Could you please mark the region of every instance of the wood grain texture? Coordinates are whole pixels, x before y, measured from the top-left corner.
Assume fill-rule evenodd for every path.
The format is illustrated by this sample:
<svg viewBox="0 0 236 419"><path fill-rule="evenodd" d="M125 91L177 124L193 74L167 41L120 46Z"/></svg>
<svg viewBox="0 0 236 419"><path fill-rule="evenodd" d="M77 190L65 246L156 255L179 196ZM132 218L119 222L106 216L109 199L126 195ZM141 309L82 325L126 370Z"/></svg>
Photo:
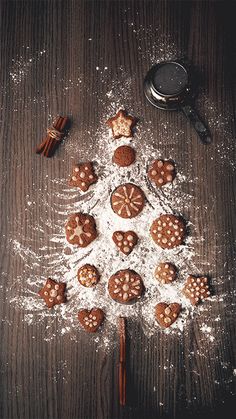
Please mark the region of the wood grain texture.
<svg viewBox="0 0 236 419"><path fill-rule="evenodd" d="M214 103L219 115L234 115L228 122L230 135L235 135L235 88L236 58L234 4L217 1L86 1L79 0L45 1L8 1L0 1L1 13L1 70L0 77L1 95L0 156L1 256L0 313L1 321L0 418L5 419L48 419L185 418L214 418L220 413L229 412L234 402L235 388L232 381L232 370L235 365L235 328L231 311L235 269L235 240L236 234L235 211L235 173L229 164L220 165L224 149L219 125L212 126L213 144L207 148L203 148L187 121L178 113L159 113L147 104L142 92L142 80L151 63L151 58L141 52L155 50L157 32L149 30L158 28L159 34L171 35L180 56L187 57L204 75L201 88L210 103ZM190 324L188 332L180 339L158 333L148 340L138 322L128 321L128 405L122 410L118 403L118 350L108 354L96 350L88 336L82 335L79 344L58 335L51 343L42 339L48 321L28 326L24 320L24 312L16 309L10 299L24 292L24 285L15 280L23 274L25 268L20 258L14 257L8 238L19 235L19 224L11 221L17 216L25 236L37 242L39 238L32 228L42 215L53 222L55 215L51 209L41 215L41 198L37 194L37 187L51 192L49 179L67 175L71 164L70 150L62 147L55 158L48 161L35 155L34 150L42 136L50 115L65 114L72 116L76 133L84 148L90 141L96 151L96 142L87 134L90 129L95 133L103 108L99 98L104 96L109 85L115 77L120 77L123 68L134 80L132 97L142 110L143 121L151 121L160 138L166 135L162 122L166 121L185 133L187 140L173 146L179 167L191 173L199 182L194 184L194 204L189 213L182 209L187 218L198 219L196 235L204 232L205 242L198 242L196 261L201 265L201 259L209 260L215 293L227 293L229 312L221 305L212 304L211 318L221 317L221 326L227 333L217 333L217 342L212 353L199 327L210 313L204 312ZM24 63L45 49L48 58L43 54L39 65L34 65L34 72L24 67L23 82L15 83L10 73L22 55ZM36 202L34 217L28 219L24 204L33 194ZM64 95L69 80L76 80L79 74L84 74L79 96L72 85ZM96 66L110 68L105 80L99 80L96 74ZM206 119L210 116L206 103L199 97L198 108ZM132 26L143 29L146 35L137 40L132 31ZM70 374L63 374L61 360L66 360L66 369ZM229 156L234 161L236 148L232 147ZM163 154L168 154L169 143L163 146ZM225 276L225 283L213 279ZM97 94L87 95L88 88ZM114 330L114 340L119 338Z"/></svg>

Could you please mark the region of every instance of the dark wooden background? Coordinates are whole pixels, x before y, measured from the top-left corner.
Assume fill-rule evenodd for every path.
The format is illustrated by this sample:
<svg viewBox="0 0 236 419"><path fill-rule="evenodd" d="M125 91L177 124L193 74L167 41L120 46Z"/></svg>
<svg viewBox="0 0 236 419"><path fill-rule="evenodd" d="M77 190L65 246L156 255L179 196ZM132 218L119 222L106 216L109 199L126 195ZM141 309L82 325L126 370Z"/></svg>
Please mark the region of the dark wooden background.
<svg viewBox="0 0 236 419"><path fill-rule="evenodd" d="M224 139L218 125L212 126L213 144L207 148L201 145L189 125L180 114L160 114L147 104L143 96L142 80L151 62L145 54L138 55L138 44L130 29L133 23L136 28L148 28L148 33L138 42L144 52L155 42L156 33L149 30L158 27L161 34L171 34L179 52L193 62L204 75L202 89L221 115L227 117L235 111L236 40L234 2L206 1L85 1L81 0L47 1L8 1L0 1L1 19L0 103L1 107L0 143L1 211L0 236L1 257L0 310L1 319L0 418L5 419L37 419L154 418L208 418L226 414L231 418L230 410L234 404L235 388L232 381L235 364L235 333L232 296L234 272L235 208L235 174L227 160L235 160L234 144L226 153L225 164L220 164L224 149ZM37 197L37 188L47 188L49 179L68 172L70 155L61 148L56 157L48 162L34 154L34 149L48 123L49 115L61 113L72 115L85 142L88 128L96 129L101 108L98 98L106 92L110 82L118 75L121 67L137 81L132 100L142 102L144 119L152 119L155 130L160 131L159 120L164 118L186 132L187 142L182 141L174 147L179 163L200 179L194 188L195 204L192 209L192 216L197 213L199 231L204 231L206 241L198 244L198 255L211 258L213 242L215 247L211 272L212 278L225 278L225 282L215 282L215 293L228 295L228 305L212 304L212 318L221 315L222 337L219 333L213 352L201 335L197 318L193 321L189 331L182 340L166 336L159 332L150 339L144 336L139 322L129 322L128 388L128 406L122 410L118 403L117 374L117 349L108 354L96 348L83 333L79 343L60 336L49 342L43 340L45 323L29 326L24 321L24 313L9 302L22 288L14 280L24 269L22 261L9 250L9 230L14 237L14 219L21 214L21 226L26 236L31 237L33 226L42 211L39 199L35 219L28 220L24 211L26 199L33 193ZM21 85L14 81L10 71L21 54L24 60L45 49L48 55L46 66L39 71L36 66ZM72 85L66 95L62 95L62 80L75 80L78 73L84 74L79 96ZM95 68L98 62L101 68L109 67L105 82L97 78ZM234 135L234 118L229 118L229 137ZM29 100L38 95L45 100L28 106ZM88 85L97 91L97 97L86 95ZM66 381L63 376L61 359L66 362ZM204 205L214 203L213 211L204 211ZM202 106L201 112L207 118L208 110ZM164 368L167 363L173 363L174 369ZM205 357L199 356L199 349L205 351ZM54 218L49 212L46 217Z"/></svg>

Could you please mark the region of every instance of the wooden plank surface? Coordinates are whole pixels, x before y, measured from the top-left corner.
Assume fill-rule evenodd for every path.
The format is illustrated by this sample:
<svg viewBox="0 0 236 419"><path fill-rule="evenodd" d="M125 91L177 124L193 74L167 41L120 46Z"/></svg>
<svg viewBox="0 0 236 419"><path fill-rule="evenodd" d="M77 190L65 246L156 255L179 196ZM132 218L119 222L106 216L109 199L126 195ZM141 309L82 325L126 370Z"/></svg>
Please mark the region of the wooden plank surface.
<svg viewBox="0 0 236 419"><path fill-rule="evenodd" d="M203 418L228 413L235 400L235 328L234 324L235 224L235 81L236 59L234 4L217 1L70 1L9 1L1 1L1 71L0 75L1 97L0 153L1 159L0 184L1 208L1 282L0 286L1 346L0 418L5 419L34 419L153 418ZM196 263L211 276L215 294L219 296L210 303L210 311L202 310L188 325L188 329L179 337L164 334L159 331L149 339L143 332L140 322L128 320L128 404L123 410L119 407L117 381L118 346L109 352L99 348L89 337L78 331L79 343L66 335L58 335L56 325L53 340L45 340L46 327L50 321L48 317L29 325L24 311L14 299L24 295L27 289L27 257L33 256L28 251L37 252L38 243L49 246L49 235L43 235L33 226L40 225L47 230L44 222L56 223L52 179L67 178L75 153L83 155L89 149L96 154L97 146L95 133L104 110L106 94L115 79L123 80L124 76L132 79L131 90L133 108L137 109L144 125L151 120L152 130L157 133L156 140L164 155L170 152L175 155L180 169L187 173L191 182L185 184L186 192L194 195L193 204L187 212L183 201L182 210L189 219L195 220L196 230L194 237L204 236L204 242L196 241ZM189 124L180 113L163 113L151 108L144 98L142 87L143 77L156 59L185 57L197 67L202 76L197 106L201 114L209 123L214 143L206 148L201 145ZM52 117L59 113L69 115L73 121L71 136L50 161L35 155L34 151ZM23 261L13 250L14 239L20 242L22 238L27 252ZM35 273L44 275L44 266L35 266ZM119 339L114 328L113 340ZM178 142L173 133L180 132ZM201 330L203 324L212 329ZM34 208L32 212L29 208L32 201ZM77 137L78 145L73 149ZM212 330L212 341L208 336Z"/></svg>

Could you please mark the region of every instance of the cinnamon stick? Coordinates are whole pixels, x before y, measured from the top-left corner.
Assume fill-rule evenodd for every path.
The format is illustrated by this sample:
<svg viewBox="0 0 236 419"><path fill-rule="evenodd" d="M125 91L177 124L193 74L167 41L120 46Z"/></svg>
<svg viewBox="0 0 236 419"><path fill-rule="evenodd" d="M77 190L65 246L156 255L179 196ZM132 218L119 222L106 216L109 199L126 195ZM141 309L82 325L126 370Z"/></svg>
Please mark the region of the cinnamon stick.
<svg viewBox="0 0 236 419"><path fill-rule="evenodd" d="M39 146L37 147L36 152L38 154L42 154L47 157L52 157L55 151L62 139L65 132L66 126L68 125L69 119L66 117L59 116L55 122L52 127L47 130L47 136Z"/></svg>
<svg viewBox="0 0 236 419"><path fill-rule="evenodd" d="M124 406L126 403L126 325L125 318L123 317L119 317L118 323L119 335L120 343L119 364L119 397L120 405Z"/></svg>

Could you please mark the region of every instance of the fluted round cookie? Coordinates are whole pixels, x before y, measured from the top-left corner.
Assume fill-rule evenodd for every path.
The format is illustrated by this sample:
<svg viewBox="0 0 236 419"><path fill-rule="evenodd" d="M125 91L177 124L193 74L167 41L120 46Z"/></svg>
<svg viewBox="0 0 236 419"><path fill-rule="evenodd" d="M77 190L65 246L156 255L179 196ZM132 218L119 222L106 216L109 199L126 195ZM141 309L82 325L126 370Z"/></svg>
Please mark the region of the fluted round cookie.
<svg viewBox="0 0 236 419"><path fill-rule="evenodd" d="M110 295L112 299L120 303L124 303L126 304L136 300L143 294L144 287L142 279L139 274L132 270L128 269L124 270L120 270L110 277L108 284L108 290Z"/></svg>
<svg viewBox="0 0 236 419"><path fill-rule="evenodd" d="M75 213L70 216L67 222L65 227L66 233L66 238L69 243L73 245L76 245L80 247L85 247L89 245L97 236L96 226L95 221L93 217L87 214L79 213Z"/></svg>
<svg viewBox="0 0 236 419"><path fill-rule="evenodd" d="M95 266L88 264L86 264L82 266L79 268L77 275L79 283L85 287L92 287L98 283L100 276L98 271Z"/></svg>
<svg viewBox="0 0 236 419"><path fill-rule="evenodd" d="M111 196L111 205L114 212L118 215L123 218L132 218L137 216L142 210L144 206L145 201L145 197L143 192L139 187L135 185L130 183L126 183L117 187L113 192Z"/></svg>
<svg viewBox="0 0 236 419"><path fill-rule="evenodd" d="M184 220L180 217L170 214L163 214L152 223L150 230L151 235L156 244L157 244L164 249L171 249L178 246L183 243L186 235L186 228Z"/></svg>
<svg viewBox="0 0 236 419"><path fill-rule="evenodd" d="M162 262L156 267L155 272L155 278L160 282L163 284L165 284L170 283L176 279L177 275L177 269L175 265L169 262Z"/></svg>
<svg viewBox="0 0 236 419"><path fill-rule="evenodd" d="M135 151L132 147L125 145L118 147L114 152L114 154L112 160L114 163L121 167L126 167L131 165L135 160Z"/></svg>

